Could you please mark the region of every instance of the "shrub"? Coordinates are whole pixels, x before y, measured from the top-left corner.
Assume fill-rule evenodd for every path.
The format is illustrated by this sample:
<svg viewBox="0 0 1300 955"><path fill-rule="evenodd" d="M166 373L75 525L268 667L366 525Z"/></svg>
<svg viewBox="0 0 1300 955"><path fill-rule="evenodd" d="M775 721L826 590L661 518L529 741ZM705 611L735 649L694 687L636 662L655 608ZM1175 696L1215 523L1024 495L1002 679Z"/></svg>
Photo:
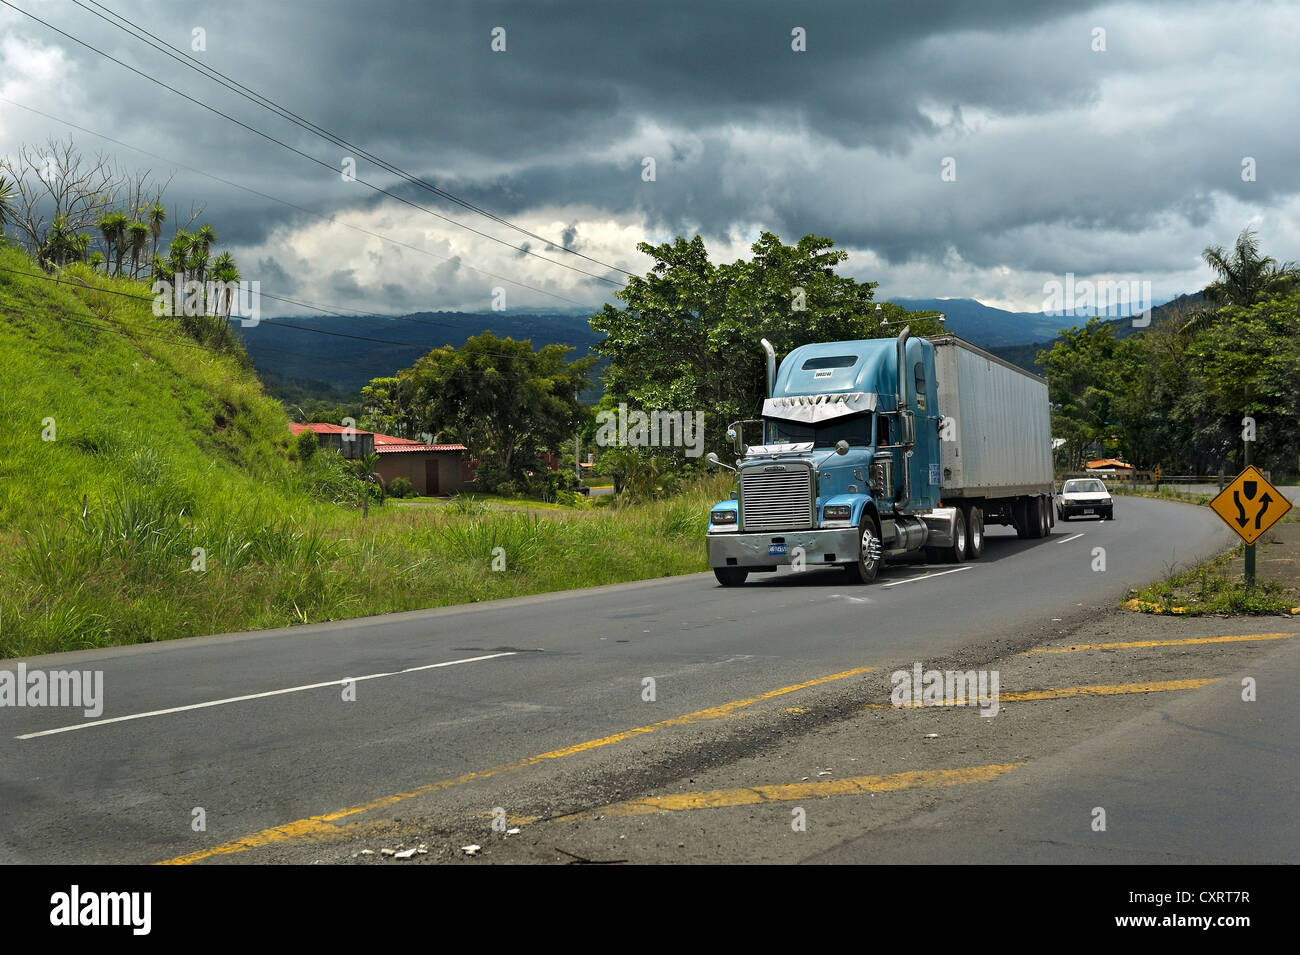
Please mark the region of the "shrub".
<svg viewBox="0 0 1300 955"><path fill-rule="evenodd" d="M298 459L304 462L310 461L319 446L319 439L315 432L309 429L305 429L297 435L296 444Z"/></svg>
<svg viewBox="0 0 1300 955"><path fill-rule="evenodd" d="M408 478L399 476L390 481L387 488L388 495L395 498L405 498L418 496L412 483Z"/></svg>

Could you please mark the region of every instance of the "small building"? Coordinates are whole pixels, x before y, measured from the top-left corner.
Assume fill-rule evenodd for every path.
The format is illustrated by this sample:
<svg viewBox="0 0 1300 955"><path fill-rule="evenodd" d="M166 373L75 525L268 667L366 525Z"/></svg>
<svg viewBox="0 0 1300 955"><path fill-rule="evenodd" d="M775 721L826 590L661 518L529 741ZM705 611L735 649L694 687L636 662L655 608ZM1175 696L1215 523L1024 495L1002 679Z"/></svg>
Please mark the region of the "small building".
<svg viewBox="0 0 1300 955"><path fill-rule="evenodd" d="M458 443L426 444L411 440L375 433L374 446L379 458L375 471L385 486L398 477L406 477L420 496L434 496L460 493L471 489L475 478L474 468L467 456L467 446Z"/></svg>
<svg viewBox="0 0 1300 955"><path fill-rule="evenodd" d="M310 430L316 433L319 447L336 451L349 460L358 460L375 450L374 435L369 432L328 423L290 423L290 429L295 439L303 430Z"/></svg>
<svg viewBox="0 0 1300 955"><path fill-rule="evenodd" d="M373 451L378 457L374 472L385 487L398 477L407 478L420 496L450 495L471 489L475 479L475 469L467 454L467 447L458 443L426 444L413 440L356 429L348 429L329 423L312 422L304 424L290 423L290 429L295 437L306 429L317 434L320 447L337 451L349 460L357 460Z"/></svg>

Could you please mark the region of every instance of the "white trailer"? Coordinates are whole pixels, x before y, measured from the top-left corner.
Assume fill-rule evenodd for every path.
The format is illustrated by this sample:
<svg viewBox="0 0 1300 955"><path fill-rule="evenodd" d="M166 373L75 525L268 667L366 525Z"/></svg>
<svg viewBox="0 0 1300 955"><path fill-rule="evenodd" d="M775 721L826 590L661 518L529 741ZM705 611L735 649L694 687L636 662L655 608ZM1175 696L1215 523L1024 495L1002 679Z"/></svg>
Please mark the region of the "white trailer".
<svg viewBox="0 0 1300 955"><path fill-rule="evenodd" d="M940 424L941 493L944 506L979 507L985 522L1014 526L1022 537L1043 537L1054 522L1050 409L1047 381L950 334L926 339L934 345L939 407L944 417Z"/></svg>

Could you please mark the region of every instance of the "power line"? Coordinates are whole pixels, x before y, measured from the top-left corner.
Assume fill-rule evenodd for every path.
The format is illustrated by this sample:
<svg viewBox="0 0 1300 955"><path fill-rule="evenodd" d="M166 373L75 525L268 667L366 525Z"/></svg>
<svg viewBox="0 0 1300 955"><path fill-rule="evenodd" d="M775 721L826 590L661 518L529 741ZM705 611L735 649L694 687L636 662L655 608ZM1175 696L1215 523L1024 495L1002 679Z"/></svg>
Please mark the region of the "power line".
<svg viewBox="0 0 1300 955"><path fill-rule="evenodd" d="M225 74L213 68L95 0L89 2L119 22L115 22L96 10L92 10L79 0L71 0L75 4L122 31L231 91L338 146L354 151L387 171L438 196L561 251L580 257L603 267L631 277L633 273L556 242L516 224L406 171L290 110Z"/></svg>
<svg viewBox="0 0 1300 955"><path fill-rule="evenodd" d="M324 222L334 224L444 262L449 262L454 260L376 232L344 222L337 222L334 217L324 215L296 204L141 148L27 105L0 96L0 100L50 120L123 147L153 159L174 165L196 174L266 200L274 202ZM464 266L470 271L580 307L593 307L547 290L469 265Z"/></svg>
<svg viewBox="0 0 1300 955"><path fill-rule="evenodd" d="M85 48L115 63L133 73L269 141L335 173L335 167L236 118L173 87L45 21L31 13L16 6L8 0L0 0L3 4ZM621 283L543 256L524 246L518 246L443 215L427 207L354 175L352 180L404 204L518 252L617 287Z"/></svg>

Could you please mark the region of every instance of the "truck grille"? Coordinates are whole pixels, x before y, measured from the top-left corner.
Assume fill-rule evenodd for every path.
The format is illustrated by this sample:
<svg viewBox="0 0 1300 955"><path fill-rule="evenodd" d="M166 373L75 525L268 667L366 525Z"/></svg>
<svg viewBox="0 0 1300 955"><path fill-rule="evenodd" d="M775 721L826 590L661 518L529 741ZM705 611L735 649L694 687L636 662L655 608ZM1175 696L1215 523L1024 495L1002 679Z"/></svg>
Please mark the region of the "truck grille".
<svg viewBox="0 0 1300 955"><path fill-rule="evenodd" d="M805 465L786 465L783 470L769 471L760 467L747 470L740 476L741 492L740 496L742 529L748 531L811 529L813 525L811 477L811 469Z"/></svg>

